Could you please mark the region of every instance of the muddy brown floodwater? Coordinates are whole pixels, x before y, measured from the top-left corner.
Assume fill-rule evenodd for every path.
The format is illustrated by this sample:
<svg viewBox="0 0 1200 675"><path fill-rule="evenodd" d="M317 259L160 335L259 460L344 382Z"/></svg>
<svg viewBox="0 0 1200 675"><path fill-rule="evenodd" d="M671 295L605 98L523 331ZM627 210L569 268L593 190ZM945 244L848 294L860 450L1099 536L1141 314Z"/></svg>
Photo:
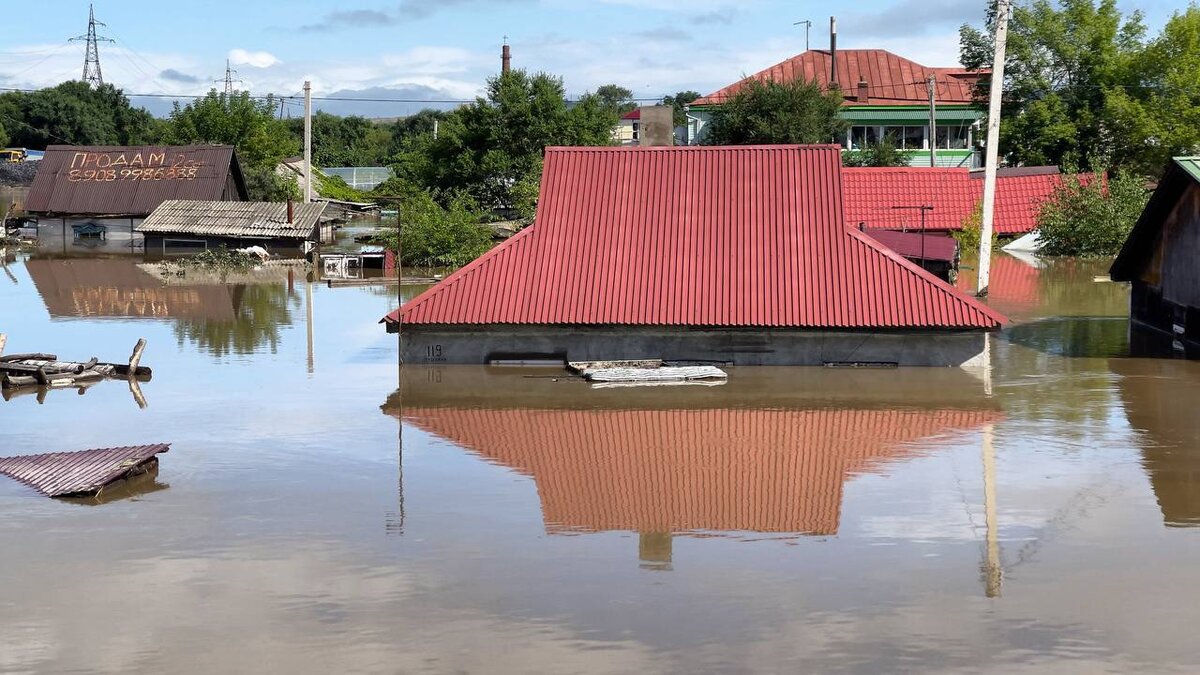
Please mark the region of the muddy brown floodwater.
<svg viewBox="0 0 1200 675"><path fill-rule="evenodd" d="M8 349L121 360L139 336L149 339L143 362L155 369L141 410L121 382L0 400L0 455L169 441L159 471L98 500L52 501L0 478L0 673L286 673L1196 672L1200 544L1200 363L1130 356L1125 287L1093 281L1108 265L1057 260L1040 268L1002 255L995 264L990 301L1017 321L991 341L991 370L734 369L723 387L593 388L555 372L456 367L397 369L395 340L375 322L396 304L395 289L336 288L282 279L160 279L138 259L16 259L0 274L0 330L9 334Z"/></svg>

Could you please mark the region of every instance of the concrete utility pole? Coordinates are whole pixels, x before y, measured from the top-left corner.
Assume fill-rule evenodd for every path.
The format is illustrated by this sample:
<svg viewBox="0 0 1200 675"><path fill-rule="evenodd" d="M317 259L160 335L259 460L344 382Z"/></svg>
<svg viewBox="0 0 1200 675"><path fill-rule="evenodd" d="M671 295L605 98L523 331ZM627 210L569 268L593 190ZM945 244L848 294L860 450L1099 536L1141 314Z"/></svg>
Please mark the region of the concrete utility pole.
<svg viewBox="0 0 1200 675"><path fill-rule="evenodd" d="M995 35L995 50L990 84L984 184L982 210L981 235L978 271L977 296L985 296L988 292L994 223L999 134L1008 25L1010 10L1010 0L998 0Z"/></svg>
<svg viewBox="0 0 1200 675"><path fill-rule="evenodd" d="M313 172L312 165L312 125L311 102L311 81L304 81L304 166L305 180L304 199L305 203L311 203L312 197Z"/></svg>
<svg viewBox="0 0 1200 675"><path fill-rule="evenodd" d="M930 109L929 118L930 165L930 167L936 167L936 146L937 142L936 123L936 89L937 83L936 76L932 74L927 79Z"/></svg>

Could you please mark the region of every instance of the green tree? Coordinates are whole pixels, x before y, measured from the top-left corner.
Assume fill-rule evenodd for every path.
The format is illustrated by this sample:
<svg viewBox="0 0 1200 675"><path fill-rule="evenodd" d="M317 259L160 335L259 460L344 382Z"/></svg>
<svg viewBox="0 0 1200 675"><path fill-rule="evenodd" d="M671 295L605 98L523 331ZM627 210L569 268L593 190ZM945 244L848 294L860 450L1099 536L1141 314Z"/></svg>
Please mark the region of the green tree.
<svg viewBox="0 0 1200 675"><path fill-rule="evenodd" d="M638 104L632 100L633 92L627 88L612 84L607 84L597 88L595 95L599 100L602 106L614 110L618 116L622 115L636 108Z"/></svg>
<svg viewBox="0 0 1200 675"><path fill-rule="evenodd" d="M710 145L777 144L800 143L827 143L843 134L848 124L840 117L842 98L838 92L824 91L818 84L801 80L785 83L770 81L750 80L747 84L713 111L704 142Z"/></svg>
<svg viewBox="0 0 1200 675"><path fill-rule="evenodd" d="M10 138L4 128L2 120L0 120L0 147L8 147Z"/></svg>
<svg viewBox="0 0 1200 675"><path fill-rule="evenodd" d="M862 167L897 167L908 166L907 156L899 147L896 137L892 134L887 134L882 138L876 141L868 141L864 143L862 148L858 150L845 150L842 154L843 166Z"/></svg>
<svg viewBox="0 0 1200 675"><path fill-rule="evenodd" d="M44 149L48 144L119 145L149 143L156 134L157 126L152 116L143 109L133 107L121 90L107 84L96 87L77 81L68 81L53 87L31 92L11 92L0 95L0 120L4 120L12 145L34 149Z"/></svg>
<svg viewBox="0 0 1200 675"><path fill-rule="evenodd" d="M661 103L672 107L674 111L674 126L678 127L687 125L687 117L685 108L692 102L700 97L700 93L692 90L685 90L672 95L663 96Z"/></svg>
<svg viewBox="0 0 1200 675"><path fill-rule="evenodd" d="M1091 180L1081 180L1077 175L1065 179L1043 206L1038 216L1039 250L1044 254L1088 257L1113 255L1119 251L1148 201L1149 196L1142 179L1127 172L1117 172L1107 181L1098 177Z"/></svg>
<svg viewBox="0 0 1200 675"><path fill-rule="evenodd" d="M443 195L465 192L482 208L508 210L525 217L532 215L524 186L539 179L544 151L547 146L589 146L610 145L618 115L594 95L585 96L572 107L566 104L562 79L546 74L529 75L524 70L514 70L488 80L487 98L481 98L446 115L437 139L424 135L410 138L393 166L398 177Z"/></svg>
<svg viewBox="0 0 1200 675"><path fill-rule="evenodd" d="M1139 87L1136 66L1145 48L1145 29L1140 11L1123 17L1115 0L1035 0L1014 5L1009 30L1005 76L1005 109L1002 123L1000 151L1011 164L1058 164L1126 166L1137 161L1137 148L1116 147L1117 128L1109 101L1122 92ZM965 67L974 69L991 67L993 45L991 38L996 9L992 2L986 17L986 33L970 26L960 28L960 57ZM985 97L990 84L985 77L978 93Z"/></svg>
<svg viewBox="0 0 1200 675"><path fill-rule="evenodd" d="M262 200L278 200L286 185L274 174L280 160L300 152L300 146L283 121L275 118L276 103L271 95L262 100L256 100L247 92L238 92L229 97L212 89L207 96L184 106L175 104L163 131L164 142L173 144L204 143L217 143L233 145L236 149L246 177L251 199Z"/></svg>
<svg viewBox="0 0 1200 675"><path fill-rule="evenodd" d="M445 207L441 206L428 191L414 191L401 202L400 213L399 245L403 264L424 267L457 267L470 262L487 251L493 242L490 230L480 223L485 216L469 197L460 193L449 198ZM397 230L385 228L376 241L390 249L396 248Z"/></svg>

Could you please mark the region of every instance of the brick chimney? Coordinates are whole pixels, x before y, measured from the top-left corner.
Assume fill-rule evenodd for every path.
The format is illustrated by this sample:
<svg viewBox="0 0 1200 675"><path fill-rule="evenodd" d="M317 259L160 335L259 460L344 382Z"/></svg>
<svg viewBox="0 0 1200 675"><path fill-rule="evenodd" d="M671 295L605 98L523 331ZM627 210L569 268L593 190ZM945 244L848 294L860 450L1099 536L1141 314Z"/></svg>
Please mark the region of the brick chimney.
<svg viewBox="0 0 1200 675"><path fill-rule="evenodd" d="M502 47L502 74L510 72L511 64L511 52L510 47L506 40Z"/></svg>
<svg viewBox="0 0 1200 675"><path fill-rule="evenodd" d="M837 68L837 30L836 17L830 17L830 55L831 59L830 80L830 89L835 90L840 90Z"/></svg>
<svg viewBox="0 0 1200 675"><path fill-rule="evenodd" d="M870 103L869 88L869 84L861 74L857 86L857 92L856 101L859 103Z"/></svg>

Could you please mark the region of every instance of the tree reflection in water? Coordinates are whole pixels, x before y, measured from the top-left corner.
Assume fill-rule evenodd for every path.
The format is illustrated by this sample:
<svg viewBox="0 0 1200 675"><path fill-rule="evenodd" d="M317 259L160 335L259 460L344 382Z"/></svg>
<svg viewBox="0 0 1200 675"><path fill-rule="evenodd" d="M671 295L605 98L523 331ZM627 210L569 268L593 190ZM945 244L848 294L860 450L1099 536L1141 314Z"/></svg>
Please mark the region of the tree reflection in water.
<svg viewBox="0 0 1200 675"><path fill-rule="evenodd" d="M269 345L270 353L276 353L280 340L280 327L292 325L291 303L299 304L299 298L289 298L286 285L281 284L238 284L229 287L234 313L233 320L177 319L174 330L179 345L183 346L185 341L194 343L197 347L219 358L232 354L242 355L256 353Z"/></svg>

